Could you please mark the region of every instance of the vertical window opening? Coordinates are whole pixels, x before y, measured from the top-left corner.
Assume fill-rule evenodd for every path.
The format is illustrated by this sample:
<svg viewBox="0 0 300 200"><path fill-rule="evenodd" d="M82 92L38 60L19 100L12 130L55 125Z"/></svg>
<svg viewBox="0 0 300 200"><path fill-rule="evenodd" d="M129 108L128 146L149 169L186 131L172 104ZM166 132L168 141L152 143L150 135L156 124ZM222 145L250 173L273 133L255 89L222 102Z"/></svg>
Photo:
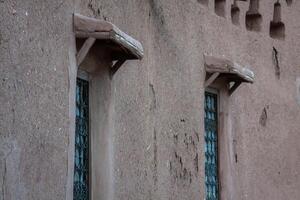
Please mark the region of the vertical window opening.
<svg viewBox="0 0 300 200"><path fill-rule="evenodd" d="M205 122L205 192L206 200L218 200L219 196L219 191L218 184L219 186L218 177L218 106L218 99L217 94L209 92L205 92L205 118L204 116Z"/></svg>
<svg viewBox="0 0 300 200"><path fill-rule="evenodd" d="M239 25L239 20L240 10L237 4L237 0L234 0L234 2L231 6L231 15L232 23L235 25Z"/></svg>
<svg viewBox="0 0 300 200"><path fill-rule="evenodd" d="M273 19L270 23L270 35L272 38L279 39L284 39L285 37L285 25L281 20L281 6L278 0L274 5L274 8Z"/></svg>
<svg viewBox="0 0 300 200"><path fill-rule="evenodd" d="M226 12L225 14L225 12L226 0L215 0L215 12L218 16L225 17Z"/></svg>
<svg viewBox="0 0 300 200"><path fill-rule="evenodd" d="M288 6L292 6L291 5L293 1L291 0L286 0Z"/></svg>
<svg viewBox="0 0 300 200"><path fill-rule="evenodd" d="M89 97L89 85L88 81L78 78L77 77L76 92L76 118L75 141L75 148L74 171L74 179L73 200L89 200Z"/></svg>
<svg viewBox="0 0 300 200"><path fill-rule="evenodd" d="M259 31L261 30L262 16L259 12L259 0L250 0L249 9L246 14L246 26L247 30L254 31Z"/></svg>

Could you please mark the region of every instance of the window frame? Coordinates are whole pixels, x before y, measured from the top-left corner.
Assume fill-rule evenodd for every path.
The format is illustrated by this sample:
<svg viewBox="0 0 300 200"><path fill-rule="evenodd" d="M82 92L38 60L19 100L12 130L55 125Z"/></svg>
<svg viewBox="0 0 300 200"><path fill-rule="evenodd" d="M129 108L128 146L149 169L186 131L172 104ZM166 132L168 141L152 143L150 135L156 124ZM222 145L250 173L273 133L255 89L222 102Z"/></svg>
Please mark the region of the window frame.
<svg viewBox="0 0 300 200"><path fill-rule="evenodd" d="M217 178L218 184L217 182L218 190L218 200L221 200L221 186L220 161L220 155L221 157L220 150L220 142L219 140L221 131L220 128L220 112L221 108L220 99L221 94L220 90L214 87L209 86L205 88L204 93L204 102L203 106L205 103L205 94L206 92L211 93L216 95L217 103L217 141ZM205 130L205 118L203 118L204 120L204 124L203 122L204 128L204 132ZM206 198L206 189L205 187L205 197L203 198ZM204 107L204 113L205 111L205 105ZM205 168L204 170L204 176L205 174ZM205 183L204 182L204 188L205 186L206 188ZM204 140L204 145L206 145L205 142Z"/></svg>
<svg viewBox="0 0 300 200"><path fill-rule="evenodd" d="M88 200L91 200L92 198L92 168L92 164L91 166L92 161L91 138L91 101L90 96L91 98L90 91L90 78L88 73L87 72L80 69L78 69L77 72L76 81L76 85L75 90L76 92L77 84L77 79L81 79L88 82ZM74 160L73 165L75 165L75 154L76 146L75 148L76 143L75 141L74 146ZM76 126L76 113L75 115L75 128ZM75 92L75 100L77 94ZM75 110L77 108L75 103ZM74 179L73 181L73 188L74 186ZM74 178L74 172L73 174L73 180ZM75 130L75 135L76 133L76 128ZM74 198L74 193L73 195L73 200ZM76 140L76 135L75 138ZM74 171L75 173L75 168Z"/></svg>

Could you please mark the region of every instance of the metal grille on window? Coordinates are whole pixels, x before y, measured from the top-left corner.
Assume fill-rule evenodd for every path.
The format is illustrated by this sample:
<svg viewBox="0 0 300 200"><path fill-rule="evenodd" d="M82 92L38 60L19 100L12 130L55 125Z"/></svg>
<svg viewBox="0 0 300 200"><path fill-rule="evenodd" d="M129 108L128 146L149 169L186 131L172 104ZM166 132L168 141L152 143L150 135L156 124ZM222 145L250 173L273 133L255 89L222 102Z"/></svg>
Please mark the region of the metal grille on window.
<svg viewBox="0 0 300 200"><path fill-rule="evenodd" d="M217 116L218 118L217 103L217 95L206 91L205 96L205 184L206 200L218 200L218 144L218 132L217 134L218 125Z"/></svg>
<svg viewBox="0 0 300 200"><path fill-rule="evenodd" d="M88 200L89 198L89 156L89 115L88 82L84 80L78 78L76 88L76 119L75 142L75 148L74 171L74 179L73 200Z"/></svg>

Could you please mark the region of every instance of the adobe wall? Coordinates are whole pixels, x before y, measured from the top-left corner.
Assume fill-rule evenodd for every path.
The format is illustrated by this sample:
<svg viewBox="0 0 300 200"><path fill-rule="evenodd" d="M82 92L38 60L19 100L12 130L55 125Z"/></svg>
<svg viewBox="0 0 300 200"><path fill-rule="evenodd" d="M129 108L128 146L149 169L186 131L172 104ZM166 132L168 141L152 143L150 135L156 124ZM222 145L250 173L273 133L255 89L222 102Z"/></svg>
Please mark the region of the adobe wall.
<svg viewBox="0 0 300 200"><path fill-rule="evenodd" d="M142 61L127 61L112 78L109 86L103 88L109 89L110 101L108 109L111 147L110 167L111 173L109 183L112 190L111 199L204 199L204 140L203 107L205 73L203 59L204 53L228 58L253 70L256 76L254 84L243 84L226 101L226 135L222 135L227 142L225 148L230 167L221 168L221 176L227 181L221 184L223 199L297 199L300 195L300 156L299 114L300 108L300 69L299 22L300 4L295 1L289 6L282 0L282 20L285 24L285 40L271 38L269 34L269 26L273 16L274 1L260 1L259 11L262 16L261 28L259 32L246 30L245 17L249 2L238 1L240 12L240 25L234 25L230 18L230 4L227 0L224 18L215 14L213 0L207 6L195 0L186 1L172 0L141 0L121 1L84 0L48 1L16 1L0 0L0 82L0 199L69 199L70 189L73 159L72 148L73 139L70 133L74 133L74 104L72 100L76 77L75 42L72 27L72 12L110 21L142 43L145 55ZM278 51L277 60L274 55L273 46Z"/></svg>
<svg viewBox="0 0 300 200"><path fill-rule="evenodd" d="M0 200L51 199L65 199L66 193L66 181L68 154L69 113L69 107L68 91L70 86L68 79L69 68L71 60L69 52L72 47L72 24L73 2L68 0L63 1L0 0L0 7L0 95Z"/></svg>

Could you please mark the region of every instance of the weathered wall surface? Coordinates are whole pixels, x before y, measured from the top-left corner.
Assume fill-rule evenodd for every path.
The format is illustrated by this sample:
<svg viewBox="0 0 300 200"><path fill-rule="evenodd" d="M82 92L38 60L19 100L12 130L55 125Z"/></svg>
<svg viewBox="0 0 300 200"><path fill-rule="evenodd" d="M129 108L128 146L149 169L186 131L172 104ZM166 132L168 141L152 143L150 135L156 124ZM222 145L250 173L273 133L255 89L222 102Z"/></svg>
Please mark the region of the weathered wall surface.
<svg viewBox="0 0 300 200"><path fill-rule="evenodd" d="M232 182L226 184L222 187L225 193L224 199L297 199L300 195L300 146L299 123L300 119L299 88L300 68L299 23L300 3L295 1L289 7L282 0L282 19L285 24L285 40L274 40L269 35L269 26L273 13L273 1L261 1L259 10L263 18L260 32L246 31L245 16L249 2L238 2L241 13L239 26L233 25L230 18L230 2L226 6L226 17L216 16L212 0L207 7L195 0L186 1L130 0L103 1L99 0L49 1L15 1L1 0L0 5L0 66L1 74L0 101L1 105L0 126L0 199L65 199L67 194L69 140L71 112L69 108L69 94L72 82L68 76L74 74L74 58L75 54L72 27L72 15L74 11L81 14L111 21L123 30L141 41L144 47L145 55L142 61L127 61L114 76L110 84L110 120L112 153L111 158L113 199L204 199L203 107L205 73L203 63L203 53L226 57L251 68L257 74L254 85L242 85L228 100L228 131L230 131L228 156L232 162ZM277 50L278 66L272 52L274 46Z"/></svg>
<svg viewBox="0 0 300 200"><path fill-rule="evenodd" d="M72 21L73 5L72 1L56 1L2 0L0 4L0 72L1 79L0 88L0 194L0 200L50 199L64 199L65 195L67 167L67 155L69 122L68 109L68 75L70 40L72 36Z"/></svg>

